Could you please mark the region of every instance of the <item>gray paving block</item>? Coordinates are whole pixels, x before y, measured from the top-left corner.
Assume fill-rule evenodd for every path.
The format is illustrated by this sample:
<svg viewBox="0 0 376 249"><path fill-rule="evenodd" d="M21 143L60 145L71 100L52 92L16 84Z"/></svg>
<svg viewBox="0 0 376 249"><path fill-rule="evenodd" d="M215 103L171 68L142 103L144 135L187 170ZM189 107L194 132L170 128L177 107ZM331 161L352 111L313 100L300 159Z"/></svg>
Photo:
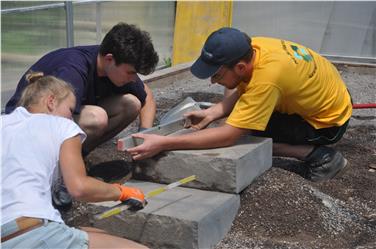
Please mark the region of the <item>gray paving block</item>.
<svg viewBox="0 0 376 249"><path fill-rule="evenodd" d="M113 216L106 219L94 221L93 226L104 229L116 235L140 242L154 248L212 248L224 237L229 230L240 206L240 200L238 195L200 190L180 187L178 187L149 199L148 204L144 209L134 213L126 211L118 215ZM146 193L163 185L154 183L137 181L130 181L125 184L138 187ZM114 206L114 202L95 203L94 212L105 209L103 207Z"/></svg>
<svg viewBox="0 0 376 249"><path fill-rule="evenodd" d="M272 140L268 138L246 136L239 140L237 144L233 146L222 148L203 150L182 150L166 152L159 155L153 158L140 161L134 163L136 167L133 177L136 179L162 183L170 183L180 179L188 175L197 175L197 181L189 183L185 186L195 188L232 193L238 193L248 186L253 181L272 166Z"/></svg>

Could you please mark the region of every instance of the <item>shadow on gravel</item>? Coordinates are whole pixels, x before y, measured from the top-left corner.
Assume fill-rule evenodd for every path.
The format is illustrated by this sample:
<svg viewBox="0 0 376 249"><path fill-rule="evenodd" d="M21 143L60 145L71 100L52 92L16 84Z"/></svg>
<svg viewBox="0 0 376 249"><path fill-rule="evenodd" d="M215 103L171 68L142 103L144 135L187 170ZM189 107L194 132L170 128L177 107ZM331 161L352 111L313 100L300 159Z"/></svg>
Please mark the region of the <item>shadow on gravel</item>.
<svg viewBox="0 0 376 249"><path fill-rule="evenodd" d="M109 161L96 164L88 167L88 175L102 180L105 182L110 182L117 181L126 177L132 172L132 168L131 164L123 160L112 160L114 161Z"/></svg>
<svg viewBox="0 0 376 249"><path fill-rule="evenodd" d="M280 168L294 173L304 178L306 178L307 172L308 170L304 163L304 162L299 161L290 159L276 157L274 158L273 159L273 167Z"/></svg>

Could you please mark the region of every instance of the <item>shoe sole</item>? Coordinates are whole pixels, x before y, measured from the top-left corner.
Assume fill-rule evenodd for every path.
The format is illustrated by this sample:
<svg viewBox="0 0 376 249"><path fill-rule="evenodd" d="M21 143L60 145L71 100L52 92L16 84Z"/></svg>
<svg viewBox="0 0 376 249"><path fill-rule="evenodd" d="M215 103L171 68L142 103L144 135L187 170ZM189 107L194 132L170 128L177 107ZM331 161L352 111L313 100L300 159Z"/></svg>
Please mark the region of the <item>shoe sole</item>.
<svg viewBox="0 0 376 249"><path fill-rule="evenodd" d="M340 155L341 165L336 171L332 172L329 174L325 175L325 177L319 178L311 178L310 180L314 182L319 182L329 180L334 178L335 177L339 177L343 175L348 165L348 160L345 158L340 154L338 155Z"/></svg>
<svg viewBox="0 0 376 249"><path fill-rule="evenodd" d="M344 166L343 164L342 168L339 169L335 175L334 173L334 175L331 179L343 176L345 172L346 172L349 167L348 168L349 163L347 159L345 157L344 160Z"/></svg>

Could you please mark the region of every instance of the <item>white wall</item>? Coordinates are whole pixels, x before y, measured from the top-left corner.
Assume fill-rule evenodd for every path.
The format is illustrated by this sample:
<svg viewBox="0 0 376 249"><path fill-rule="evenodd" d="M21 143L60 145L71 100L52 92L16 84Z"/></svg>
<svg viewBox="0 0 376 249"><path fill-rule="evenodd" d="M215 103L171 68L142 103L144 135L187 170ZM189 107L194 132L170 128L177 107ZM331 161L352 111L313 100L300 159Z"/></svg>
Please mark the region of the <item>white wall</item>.
<svg viewBox="0 0 376 249"><path fill-rule="evenodd" d="M331 2L327 1L321 2L308 2L304 1L284 2L283 1L277 2L234 1L233 18L233 27L238 28L252 36L267 36L291 40L302 44L313 49L319 53L336 56L348 56L376 58L376 2Z"/></svg>

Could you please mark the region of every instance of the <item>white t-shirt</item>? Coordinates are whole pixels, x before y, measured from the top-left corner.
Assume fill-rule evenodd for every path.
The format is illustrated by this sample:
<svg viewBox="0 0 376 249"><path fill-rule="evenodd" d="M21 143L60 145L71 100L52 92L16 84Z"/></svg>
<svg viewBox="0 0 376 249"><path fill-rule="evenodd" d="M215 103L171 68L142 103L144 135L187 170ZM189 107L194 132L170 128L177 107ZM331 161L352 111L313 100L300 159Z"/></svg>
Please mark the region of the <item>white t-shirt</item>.
<svg viewBox="0 0 376 249"><path fill-rule="evenodd" d="M60 148L63 142L67 139L80 134L82 142L86 137L85 133L73 121L66 118L44 114L35 114L29 113L24 107L19 107L10 114L1 116L2 155L1 166L2 204L1 202L2 216L1 223L4 224L16 218L23 216L41 218L59 222L63 222L59 212L53 207L51 197L51 191L52 177L53 173L58 166Z"/></svg>

